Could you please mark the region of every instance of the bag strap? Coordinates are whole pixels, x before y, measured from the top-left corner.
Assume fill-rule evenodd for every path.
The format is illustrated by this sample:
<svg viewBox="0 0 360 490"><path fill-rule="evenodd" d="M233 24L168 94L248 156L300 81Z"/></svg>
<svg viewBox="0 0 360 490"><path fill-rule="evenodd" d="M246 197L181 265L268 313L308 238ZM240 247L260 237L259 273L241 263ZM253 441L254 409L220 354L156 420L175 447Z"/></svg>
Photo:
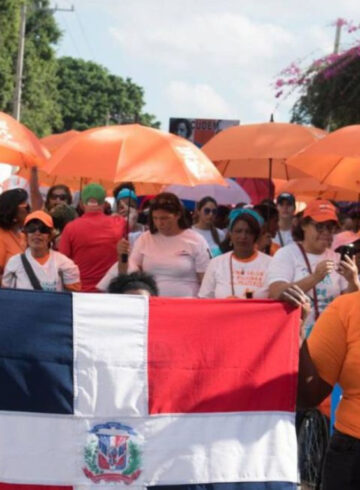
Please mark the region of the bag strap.
<svg viewBox="0 0 360 490"><path fill-rule="evenodd" d="M308 270L309 274L312 274L312 271L310 263L307 255L301 243L297 242L297 244L302 254ZM313 291L313 296L315 315L315 320L319 317L320 313L319 312L318 303L318 299L317 295L316 286L314 286Z"/></svg>
<svg viewBox="0 0 360 490"><path fill-rule="evenodd" d="M281 233L279 229L278 232L278 234L281 247L284 247L284 241Z"/></svg>
<svg viewBox="0 0 360 490"><path fill-rule="evenodd" d="M39 281L39 280L35 274L32 267L25 254L23 254L25 253L21 254L21 258L22 264L27 275L34 290L43 290L43 289Z"/></svg>

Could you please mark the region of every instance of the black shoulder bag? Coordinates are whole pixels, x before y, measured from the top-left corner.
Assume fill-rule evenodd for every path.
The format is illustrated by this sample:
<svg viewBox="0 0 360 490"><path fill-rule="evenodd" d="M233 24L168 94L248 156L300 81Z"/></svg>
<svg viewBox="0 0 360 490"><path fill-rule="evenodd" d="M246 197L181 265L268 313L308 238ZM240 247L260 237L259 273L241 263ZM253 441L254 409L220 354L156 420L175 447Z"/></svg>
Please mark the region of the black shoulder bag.
<svg viewBox="0 0 360 490"><path fill-rule="evenodd" d="M23 254L25 253L21 254L21 258L22 264L27 275L34 290L43 290L43 289L39 281L39 280L35 274L32 267L25 254Z"/></svg>

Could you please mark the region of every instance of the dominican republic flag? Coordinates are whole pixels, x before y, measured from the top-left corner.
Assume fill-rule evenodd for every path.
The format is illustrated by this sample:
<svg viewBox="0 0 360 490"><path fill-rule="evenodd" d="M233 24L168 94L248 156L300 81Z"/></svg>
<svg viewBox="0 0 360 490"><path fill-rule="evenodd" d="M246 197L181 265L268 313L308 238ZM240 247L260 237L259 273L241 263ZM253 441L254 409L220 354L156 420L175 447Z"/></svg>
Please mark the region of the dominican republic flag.
<svg viewBox="0 0 360 490"><path fill-rule="evenodd" d="M279 303L266 301L172 299L98 294L70 294L0 290L0 474L1 488L13 489L15 484L92 487L97 489L160 486L210 487L222 490L294 489L297 478L297 447L294 423L297 378L299 313Z"/></svg>

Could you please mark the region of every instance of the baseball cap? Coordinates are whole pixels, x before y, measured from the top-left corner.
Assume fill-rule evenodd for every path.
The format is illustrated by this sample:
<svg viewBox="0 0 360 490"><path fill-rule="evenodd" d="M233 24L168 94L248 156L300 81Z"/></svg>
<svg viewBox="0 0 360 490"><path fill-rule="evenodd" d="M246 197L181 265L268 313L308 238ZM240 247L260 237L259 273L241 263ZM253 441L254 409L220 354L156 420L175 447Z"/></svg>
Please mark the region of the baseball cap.
<svg viewBox="0 0 360 490"><path fill-rule="evenodd" d="M360 241L360 237L359 234L351 231L345 231L339 233L335 235L331 246L332 250L335 250L343 246L349 245L358 241Z"/></svg>
<svg viewBox="0 0 360 490"><path fill-rule="evenodd" d="M308 217L312 218L314 221L318 222L333 221L338 222L338 219L335 206L331 202L327 200L314 200L309 203L305 209L303 214L303 218Z"/></svg>
<svg viewBox="0 0 360 490"><path fill-rule="evenodd" d="M293 194L284 192L284 193L279 194L277 198L277 204L281 204L281 202L285 200L289 202L288 203L294 206L295 206L295 198Z"/></svg>
<svg viewBox="0 0 360 490"><path fill-rule="evenodd" d="M52 217L47 213L43 211L39 210L31 213L27 215L26 219L25 217L24 225L27 225L30 221L34 220L38 220L42 222L43 224L49 228L53 228L54 226Z"/></svg>
<svg viewBox="0 0 360 490"><path fill-rule="evenodd" d="M105 200L106 194L106 192L104 188L99 184L95 183L90 183L92 184L88 184L82 191L81 194L81 198L84 204L86 204L87 203L89 199L95 199L98 203L99 204L103 204Z"/></svg>

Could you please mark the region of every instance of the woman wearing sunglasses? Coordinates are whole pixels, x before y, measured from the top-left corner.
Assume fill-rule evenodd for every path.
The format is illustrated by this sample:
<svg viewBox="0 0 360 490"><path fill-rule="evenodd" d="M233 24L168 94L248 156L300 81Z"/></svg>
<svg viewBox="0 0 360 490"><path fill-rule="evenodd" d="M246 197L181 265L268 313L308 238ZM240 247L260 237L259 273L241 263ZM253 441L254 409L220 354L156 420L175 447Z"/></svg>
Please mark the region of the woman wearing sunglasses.
<svg viewBox="0 0 360 490"><path fill-rule="evenodd" d="M355 261L348 257L340 261L340 255L330 249L334 234L338 224L338 220L335 207L329 201L323 200L316 200L309 203L303 214L300 223L302 232L301 241L289 245L280 249L275 255L269 267L268 277L269 291L270 298L286 300L297 304L298 298L298 292L296 286L309 296L311 300L311 310L305 322L306 337L310 334L313 324L319 315L336 297L345 292L353 292L360 289L360 285L358 277L358 272Z"/></svg>
<svg viewBox="0 0 360 490"><path fill-rule="evenodd" d="M26 247L26 242L24 234L21 232L26 217L30 209L28 202L28 195L26 191L20 188L13 189L3 192L0 196L0 282L7 261L14 255L25 251Z"/></svg>
<svg viewBox="0 0 360 490"><path fill-rule="evenodd" d="M205 273L198 296L204 298L262 298L268 298L268 292L265 286L265 279L267 270L272 258L258 250L256 244L264 224L263 218L255 210L238 208L232 210L229 215L229 229L228 236L222 246L225 253L211 260Z"/></svg>
<svg viewBox="0 0 360 490"><path fill-rule="evenodd" d="M24 222L24 230L28 247L25 252L15 255L7 262L2 280L2 287L18 289L32 289L50 291L80 291L80 277L79 270L73 261L64 255L56 251L50 249L50 245L54 229L52 217L43 211L35 211L27 216Z"/></svg>
<svg viewBox="0 0 360 490"><path fill-rule="evenodd" d="M50 211L54 208L60 204L64 204L71 205L72 203L72 197L70 189L65 185L61 184L57 184L49 188L46 199L45 204L45 210Z"/></svg>
<svg viewBox="0 0 360 490"><path fill-rule="evenodd" d="M212 257L214 257L221 254L220 244L225 239L225 232L222 230L215 227L215 220L217 212L217 204L216 200L209 196L206 196L197 203L195 217L196 221L193 227L194 230L204 237L209 247Z"/></svg>

